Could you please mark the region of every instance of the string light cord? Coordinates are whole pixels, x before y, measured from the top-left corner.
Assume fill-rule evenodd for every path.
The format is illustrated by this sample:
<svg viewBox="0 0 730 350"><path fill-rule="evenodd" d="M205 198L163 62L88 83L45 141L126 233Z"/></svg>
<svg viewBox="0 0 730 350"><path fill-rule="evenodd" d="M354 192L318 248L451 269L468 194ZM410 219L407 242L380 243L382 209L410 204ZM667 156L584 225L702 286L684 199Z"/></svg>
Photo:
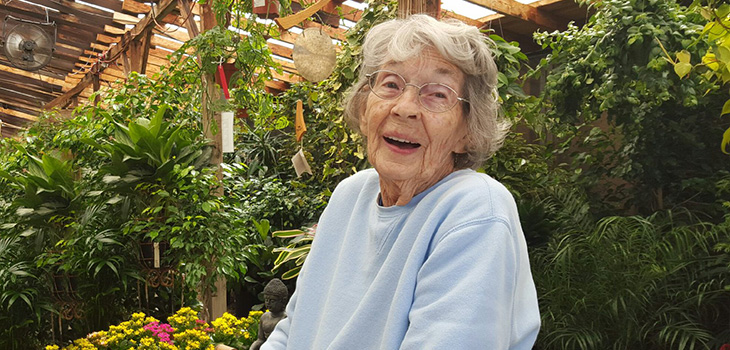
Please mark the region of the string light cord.
<svg viewBox="0 0 730 350"><path fill-rule="evenodd" d="M167 29L156 20L155 7L157 6L154 2L151 6L151 10L152 18L157 27L159 27L163 29L158 29L161 33L165 34L172 33L177 31L182 27L177 25L176 24L177 28L170 30ZM186 16L181 22L183 23L187 22L191 15L193 14L192 7L191 7L189 12ZM165 23L168 24L170 23Z"/></svg>

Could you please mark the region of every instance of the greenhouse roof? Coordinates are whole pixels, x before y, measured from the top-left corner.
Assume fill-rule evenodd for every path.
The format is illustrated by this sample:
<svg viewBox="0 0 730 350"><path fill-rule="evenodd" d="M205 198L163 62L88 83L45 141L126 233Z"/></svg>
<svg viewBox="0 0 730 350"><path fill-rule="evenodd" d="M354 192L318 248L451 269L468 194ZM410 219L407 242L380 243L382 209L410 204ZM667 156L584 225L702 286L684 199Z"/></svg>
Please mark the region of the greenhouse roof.
<svg viewBox="0 0 730 350"><path fill-rule="evenodd" d="M153 74L167 63L167 55L178 48L194 34L186 30L195 22L194 31L200 29L200 9L197 3L187 0L162 0L152 8L150 3L133 0L0 0L0 16L4 17L2 41L15 43L24 42L8 37L16 27L27 30L22 24L39 27L55 41L54 48L47 65L35 70L31 67L23 67L22 51L16 51L13 64L4 46L0 53L0 132L3 137L13 137L27 125L37 119L42 110L52 108L67 109L85 101L95 90L112 86L120 79L124 79L130 70L142 70ZM458 19L483 29L492 29L507 40L519 42L524 52L534 52L540 49L532 40L532 33L539 30L551 31L564 29L571 20L582 24L586 19L587 8L578 6L573 0L442 0L441 16ZM307 20L281 34L281 38L268 40L275 60L282 65L284 71L266 84L271 91L286 90L290 83L301 81L292 60L293 43L305 27L320 27L335 40L342 39L346 30L356 23L367 3L348 0L339 6L343 16L338 16L336 10L321 13L325 24ZM292 9L301 9L313 1L292 0ZM130 56L143 59L130 60Z"/></svg>

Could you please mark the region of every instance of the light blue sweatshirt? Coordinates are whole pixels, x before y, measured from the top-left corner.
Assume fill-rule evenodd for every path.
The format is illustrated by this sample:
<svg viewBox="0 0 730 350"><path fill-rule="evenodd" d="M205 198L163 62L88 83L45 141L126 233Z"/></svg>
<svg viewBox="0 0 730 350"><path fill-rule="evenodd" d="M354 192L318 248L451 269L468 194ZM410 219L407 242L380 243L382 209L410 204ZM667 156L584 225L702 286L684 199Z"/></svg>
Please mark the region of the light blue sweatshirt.
<svg viewBox="0 0 730 350"><path fill-rule="evenodd" d="M461 350L476 349L493 350L508 349L531 350L539 329L540 320L536 293L530 270L526 246L513 197L503 186L489 176L470 170L456 171L414 198L406 206L378 206L379 182L376 170L370 169L355 174L338 185L319 221L315 239L286 310L288 317L280 322L261 350L381 350L400 349L419 350L438 349Z"/></svg>

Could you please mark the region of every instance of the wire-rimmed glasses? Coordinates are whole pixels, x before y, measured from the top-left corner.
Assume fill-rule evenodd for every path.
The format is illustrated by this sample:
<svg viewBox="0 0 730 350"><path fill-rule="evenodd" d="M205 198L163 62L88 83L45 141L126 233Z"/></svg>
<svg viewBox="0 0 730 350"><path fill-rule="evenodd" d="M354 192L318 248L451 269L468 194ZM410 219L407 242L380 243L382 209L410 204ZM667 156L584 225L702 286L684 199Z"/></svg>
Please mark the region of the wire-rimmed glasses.
<svg viewBox="0 0 730 350"><path fill-rule="evenodd" d="M366 75L370 89L378 97L384 99L395 99L402 95L408 85L412 86L418 89L418 99L420 104L426 109L432 112L437 113L445 112L451 109L460 101L469 103L469 101L458 96L457 92L451 87L447 85L439 83L426 83L421 86L406 82L404 78L399 74L395 72L387 70L379 70Z"/></svg>

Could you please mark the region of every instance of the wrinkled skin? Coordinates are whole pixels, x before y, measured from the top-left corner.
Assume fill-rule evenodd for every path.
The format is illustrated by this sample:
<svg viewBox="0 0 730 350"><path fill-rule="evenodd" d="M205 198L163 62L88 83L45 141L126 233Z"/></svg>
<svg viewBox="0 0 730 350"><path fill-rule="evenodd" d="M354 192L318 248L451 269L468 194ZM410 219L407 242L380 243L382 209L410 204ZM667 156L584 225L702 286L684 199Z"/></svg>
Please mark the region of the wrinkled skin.
<svg viewBox="0 0 730 350"><path fill-rule="evenodd" d="M360 119L360 129L367 139L368 158L380 176L381 198L384 206L405 205L416 195L432 186L449 174L454 171L453 153L464 153L467 145L467 130L466 121L463 115L463 104L459 103L450 110L440 113L435 113L427 110L418 102L418 89L409 85L400 97L390 100L382 99L370 92ZM464 74L459 68L445 60L441 55L432 50L425 50L421 55L403 62L388 63L378 68L394 71L403 76L407 82L418 85L434 82L445 84L455 89L461 97L464 80Z"/></svg>

